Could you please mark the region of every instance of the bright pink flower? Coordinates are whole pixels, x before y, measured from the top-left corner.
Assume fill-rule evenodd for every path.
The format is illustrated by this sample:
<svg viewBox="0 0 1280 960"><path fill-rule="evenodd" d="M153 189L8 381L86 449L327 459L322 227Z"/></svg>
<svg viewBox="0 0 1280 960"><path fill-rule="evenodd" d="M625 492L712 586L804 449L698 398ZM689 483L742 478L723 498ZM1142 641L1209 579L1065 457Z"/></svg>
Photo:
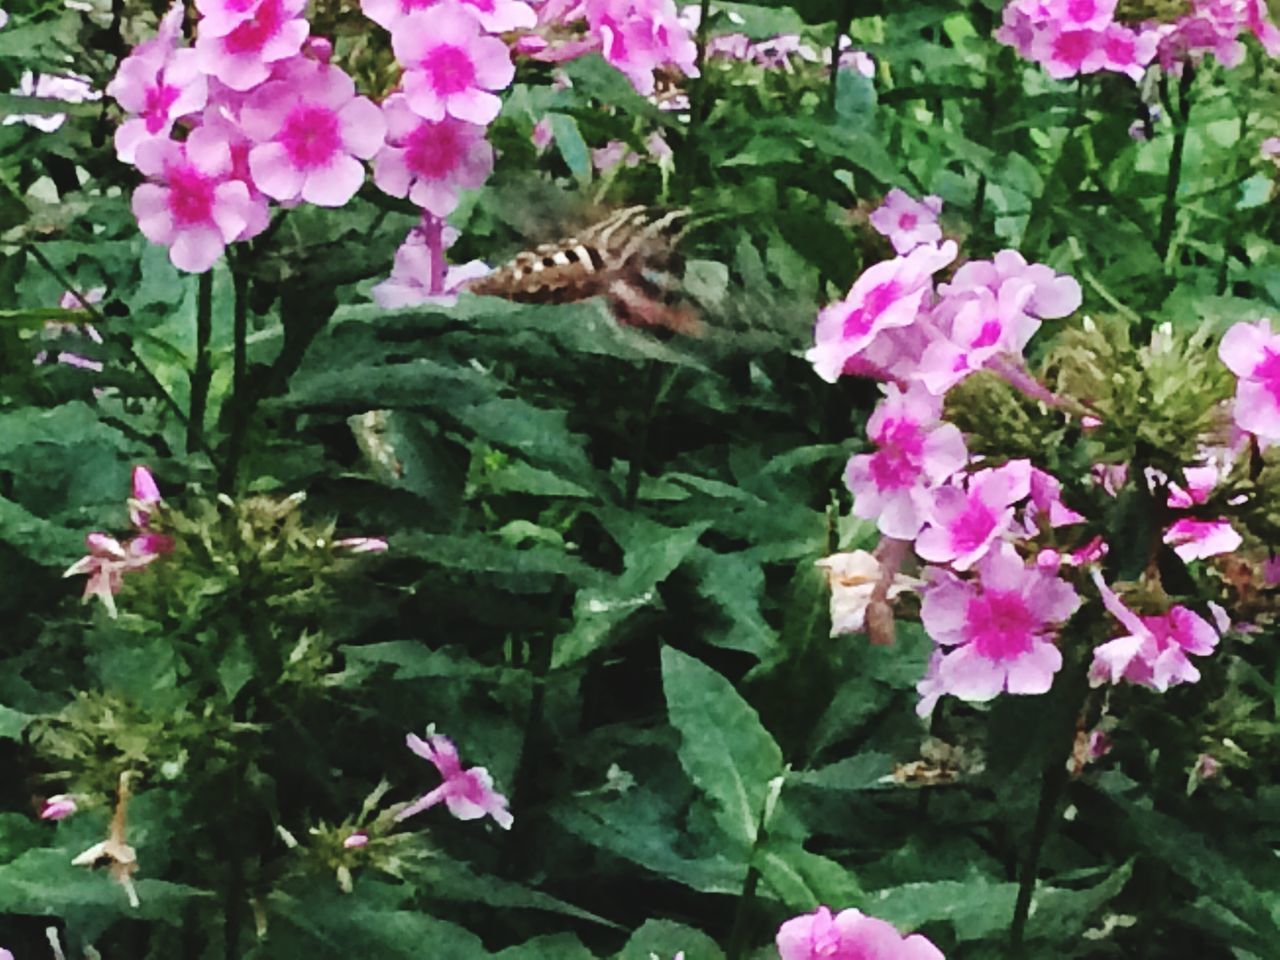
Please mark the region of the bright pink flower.
<svg viewBox="0 0 1280 960"><path fill-rule="evenodd" d="M1104 28L1113 21L1117 0L1042 0L1040 5L1046 18L1050 18L1056 21L1065 29Z"/></svg>
<svg viewBox="0 0 1280 960"><path fill-rule="evenodd" d="M360 160L373 157L383 145L386 129L381 111L367 98L356 95L354 82L341 68L313 62L306 68L307 82L270 81L259 88L246 100L239 117L243 131L258 144L250 150L248 158L253 180L266 195L280 201L303 200L320 206L339 207L351 199L364 181L365 169Z"/></svg>
<svg viewBox="0 0 1280 960"><path fill-rule="evenodd" d="M272 64L298 54L310 31L309 23L302 14L307 0L258 0L251 15L224 34L215 33L226 23L220 20L212 31L205 29L205 21L201 21L195 48L201 69L236 91L246 91L269 79ZM226 7L236 0L210 0Z"/></svg>
<svg viewBox="0 0 1280 960"><path fill-rule="evenodd" d="M942 199L931 194L918 201L900 189L893 188L885 197L882 203L870 216L870 223L879 233L889 239L897 254L903 255L923 244L936 244L942 240L942 232L937 222L942 206Z"/></svg>
<svg viewBox="0 0 1280 960"><path fill-rule="evenodd" d="M829 305L820 312L815 328L815 346L805 353L819 375L832 384L843 374L862 371L878 337L888 332L912 326L931 295L933 274L954 260L958 248L953 240L939 245L921 245L906 255L873 265L859 276L845 299Z"/></svg>
<svg viewBox="0 0 1280 960"><path fill-rule="evenodd" d="M1082 72L1090 73L1102 70L1126 74L1136 82L1141 80L1149 63L1155 58L1157 50L1157 38L1149 32L1139 32L1120 24L1112 24L1103 31L1090 56L1086 61Z"/></svg>
<svg viewBox="0 0 1280 960"><path fill-rule="evenodd" d="M444 780L442 784L396 814L396 820L403 820L443 801L455 818L469 820L489 815L505 830L511 827L513 819L507 808L507 799L492 789L494 781L483 766L462 770L456 746L445 736L430 734L426 741L411 733L406 736L406 743L412 751L434 764Z"/></svg>
<svg viewBox="0 0 1280 960"><path fill-rule="evenodd" d="M833 916L827 907L821 906L813 913L792 918L781 925L775 938L781 960L943 960L943 954L927 939L919 934L903 936L888 922L864 914L855 909L845 910Z"/></svg>
<svg viewBox="0 0 1280 960"><path fill-rule="evenodd" d="M1209 521L1186 518L1181 518L1168 527L1163 538L1164 543L1173 547L1175 553L1185 562L1233 552L1241 546L1243 539L1226 518Z"/></svg>
<svg viewBox="0 0 1280 960"><path fill-rule="evenodd" d="M955 484L939 488L933 492L926 526L916 538L916 553L931 563L950 563L957 571L967 570L988 552L997 539L1011 529L1015 513L1013 504L1026 498L1030 491L1030 463L1026 460L1015 460L995 469L982 470L970 475L965 487Z"/></svg>
<svg viewBox="0 0 1280 960"><path fill-rule="evenodd" d="M1269 320L1263 319L1254 324L1237 323L1226 332L1219 347L1219 357L1238 378L1234 409L1234 421L1241 429L1255 434L1264 445L1280 441L1280 334L1272 334Z"/></svg>
<svg viewBox="0 0 1280 960"><path fill-rule="evenodd" d="M246 213L246 225L234 239L240 241L251 239L259 234L269 226L271 218L269 199L258 188L253 179L249 163L249 154L256 143L247 136L237 118L245 97L214 82L218 86L217 103L211 103L201 115L199 128L206 143L220 141L231 156L231 167L227 178L244 183L250 200Z"/></svg>
<svg viewBox="0 0 1280 960"><path fill-rule="evenodd" d="M927 633L941 646L954 648L937 665L937 681L946 692L971 702L989 700L1004 690L1017 694L1046 693L1063 660L1051 637L1057 626L1069 619L1081 603L1073 586L1039 569L1026 567L1011 545L1004 544L984 557L977 565L978 581L963 581L944 569L933 568L931 586L925 590L920 616Z"/></svg>
<svg viewBox="0 0 1280 960"><path fill-rule="evenodd" d="M849 462L845 474L846 483L854 494L854 514L865 519L874 519L883 535L909 541L918 534L930 504L928 492L964 466L968 456L962 435L954 425L941 422L942 401L916 384L904 392L896 384L884 386L885 398L867 421L868 438L880 448L872 454L855 455Z"/></svg>
<svg viewBox="0 0 1280 960"><path fill-rule="evenodd" d="M1028 536L1034 536L1040 521L1045 520L1051 529L1083 522L1086 517L1067 507L1061 499L1061 483L1052 474L1033 466L1031 470L1030 489L1030 499L1025 511L1025 526Z"/></svg>
<svg viewBox="0 0 1280 960"><path fill-rule="evenodd" d="M74 796L59 794L46 799L39 814L41 820L59 821L68 817L77 812L78 806Z"/></svg>
<svg viewBox="0 0 1280 960"><path fill-rule="evenodd" d="M371 289L374 302L385 309L395 309L432 303L443 306L452 306L466 282L488 274L490 268L481 261L472 261L460 266L448 266L443 253L456 237L456 233L443 225L438 219L426 214L422 225L412 230L396 253L391 275Z"/></svg>
<svg viewBox="0 0 1280 960"><path fill-rule="evenodd" d="M382 103L387 125L387 143L376 157L374 178L378 188L393 196L405 197L437 217L446 217L457 207L460 189L480 187L492 172L494 156L492 147L485 137L485 128L449 117L437 121L425 120L411 110L403 95L395 94Z"/></svg>
<svg viewBox="0 0 1280 960"><path fill-rule="evenodd" d="M131 522L139 529L146 529L153 513L153 508L163 502L158 486L148 468L139 464L132 469L132 496L128 502Z"/></svg>
<svg viewBox="0 0 1280 960"><path fill-rule="evenodd" d="M409 107L424 119L440 121L447 115L475 124L488 125L501 110L501 100L492 92L506 88L515 75L507 45L497 38L483 36L478 22L455 3L441 5L429 13L416 12L401 19L391 39L394 53L405 69L402 84Z"/></svg>
<svg viewBox="0 0 1280 960"><path fill-rule="evenodd" d="M89 574L83 596L84 601L97 596L113 619L116 615L114 596L121 588L124 575L146 566L172 548L172 540L158 535L143 535L135 538L124 545L114 538L102 533L90 533L85 537L89 553L66 570L63 577Z"/></svg>
<svg viewBox="0 0 1280 960"><path fill-rule="evenodd" d="M521 0L460 0L461 7L476 18L486 32L499 33L532 28L537 25L537 16L532 7ZM367 17L395 34L400 28L400 20L416 12L439 7L448 0L361 0L361 7Z"/></svg>
<svg viewBox="0 0 1280 960"><path fill-rule="evenodd" d="M143 234L152 242L170 247L170 260L181 270L198 273L208 270L223 252L225 245L240 236L252 215L252 201L245 183L230 179L233 161L227 145L210 132L197 128L183 144L165 140L146 141L138 147L136 166L153 181L140 185L133 194L132 208Z"/></svg>
<svg viewBox="0 0 1280 960"><path fill-rule="evenodd" d="M586 0L586 14L591 33L599 38L604 58L627 77L638 92L647 97L655 90L654 69L668 65L674 66L688 77L698 77L695 42L678 15L673 0Z"/></svg>
<svg viewBox="0 0 1280 960"><path fill-rule="evenodd" d="M1105 606L1129 633L1095 647L1089 679L1094 686L1107 682L1116 684L1123 680L1163 692L1174 684L1198 681L1200 672L1188 659L1187 654L1202 656L1212 653L1219 640L1218 632L1203 618L1181 605L1173 605L1166 614L1155 616L1139 616L1128 609L1095 569L1091 574Z"/></svg>

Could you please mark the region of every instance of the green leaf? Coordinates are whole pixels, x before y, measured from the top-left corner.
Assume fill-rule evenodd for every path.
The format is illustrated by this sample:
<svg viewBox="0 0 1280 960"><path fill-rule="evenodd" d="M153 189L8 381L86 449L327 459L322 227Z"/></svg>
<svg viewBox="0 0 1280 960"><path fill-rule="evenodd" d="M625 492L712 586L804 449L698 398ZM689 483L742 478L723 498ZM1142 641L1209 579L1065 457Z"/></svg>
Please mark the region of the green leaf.
<svg viewBox="0 0 1280 960"><path fill-rule="evenodd" d="M755 845L771 781L783 774L782 752L762 724L756 711L746 702L727 679L697 659L668 647L662 651L663 686L667 701L669 720L681 735L680 762L694 783L712 800L717 809L717 821L729 837L748 848Z"/></svg>
<svg viewBox="0 0 1280 960"><path fill-rule="evenodd" d="M0 704L0 739L19 740L22 732L34 717Z"/></svg>
<svg viewBox="0 0 1280 960"><path fill-rule="evenodd" d="M556 934L536 938L519 945L502 950L493 955L494 960L595 960L595 956L572 934Z"/></svg>
<svg viewBox="0 0 1280 960"><path fill-rule="evenodd" d="M682 950L686 960L723 960L724 955L718 946L706 934L686 926L671 921L651 919L635 932L615 960L649 960L655 955L661 960L669 960Z"/></svg>
<svg viewBox="0 0 1280 960"><path fill-rule="evenodd" d="M581 185L585 186L591 182L592 168L590 151L579 129L576 119L563 113L548 113L546 116L550 124L556 147L569 169Z"/></svg>
<svg viewBox="0 0 1280 960"><path fill-rule="evenodd" d="M821 904L844 907L860 904L864 897L853 874L831 859L809 852L796 842L770 840L753 861L767 885L789 909L798 913L811 911Z"/></svg>
<svg viewBox="0 0 1280 960"><path fill-rule="evenodd" d="M975 876L966 881L942 881L906 884L878 891L869 896L867 912L890 922L903 931L913 930L927 923L947 921L953 925L957 939L962 941L979 940L1007 930L1012 920L1017 883L993 883L983 877Z"/></svg>

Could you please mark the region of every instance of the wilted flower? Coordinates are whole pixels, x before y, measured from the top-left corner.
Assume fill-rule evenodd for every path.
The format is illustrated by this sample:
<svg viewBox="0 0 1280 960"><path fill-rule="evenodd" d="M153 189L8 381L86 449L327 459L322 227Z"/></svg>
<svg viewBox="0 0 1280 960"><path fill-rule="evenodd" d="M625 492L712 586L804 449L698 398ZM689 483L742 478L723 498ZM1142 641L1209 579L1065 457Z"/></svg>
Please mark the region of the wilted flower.
<svg viewBox="0 0 1280 960"><path fill-rule="evenodd" d="M429 732L427 741L411 733L406 736L406 743L412 751L434 764L444 780L442 784L412 803L396 814L396 820L403 820L443 801L454 816L463 821L490 815L503 830L511 827L513 818L507 808L507 798L493 790L493 779L484 767L474 767L466 770L462 769L456 748L449 738Z"/></svg>
<svg viewBox="0 0 1280 960"><path fill-rule="evenodd" d="M864 627L867 608L872 596L884 573L879 562L873 554L863 550L846 553L837 553L816 561L816 565L825 570L831 592L830 604L831 636L861 632ZM916 589L924 584L920 581L895 572L886 591L886 599L892 599L905 591Z"/></svg>

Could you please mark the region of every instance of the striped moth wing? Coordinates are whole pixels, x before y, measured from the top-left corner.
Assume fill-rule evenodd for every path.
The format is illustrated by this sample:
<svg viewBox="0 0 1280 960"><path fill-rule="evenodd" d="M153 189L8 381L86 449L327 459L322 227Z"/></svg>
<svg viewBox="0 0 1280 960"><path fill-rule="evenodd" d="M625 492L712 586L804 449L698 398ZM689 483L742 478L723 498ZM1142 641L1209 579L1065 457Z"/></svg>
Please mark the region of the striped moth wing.
<svg viewBox="0 0 1280 960"><path fill-rule="evenodd" d="M655 212L642 205L623 209L565 239L523 251L491 273L468 283L467 288L473 293L529 303L570 303L598 296L604 297L619 324L664 328L678 333L698 335L703 327L695 312L679 299L673 271L680 260L675 248L679 238L677 227L688 215L688 211Z"/></svg>

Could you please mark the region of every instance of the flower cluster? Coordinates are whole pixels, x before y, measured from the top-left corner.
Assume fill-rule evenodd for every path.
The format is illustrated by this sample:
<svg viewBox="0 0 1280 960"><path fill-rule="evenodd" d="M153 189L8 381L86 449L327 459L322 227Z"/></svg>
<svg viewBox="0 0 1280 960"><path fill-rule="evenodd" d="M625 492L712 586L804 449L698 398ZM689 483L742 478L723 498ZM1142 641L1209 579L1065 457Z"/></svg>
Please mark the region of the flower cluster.
<svg viewBox="0 0 1280 960"><path fill-rule="evenodd" d="M86 535L88 554L65 571L64 576L88 575L83 596L84 601L96 596L103 604L112 618L117 614L114 597L120 590L125 575L145 568L161 556L172 551L174 543L169 536L151 531L151 519L163 502L157 485L150 471L145 466L135 466L132 476L132 495L128 501L129 516L135 530L134 536L124 543L106 533L96 532Z"/></svg>
<svg viewBox="0 0 1280 960"><path fill-rule="evenodd" d="M1080 569L1094 566L1109 550L1103 538L1088 533L1087 518L1064 502L1062 480L1026 459L994 461L972 455L959 428L944 420L944 398L977 370L987 370L1049 407L1063 402L1031 376L1022 352L1044 321L1068 317L1083 299L1077 281L1009 250L959 266L945 283L934 276L958 257L957 245L941 235L938 198L917 201L894 190L870 219L899 255L865 270L846 297L820 311L808 357L824 380L856 373L881 379L884 397L866 422L872 450L852 456L844 473L856 516L875 523L883 539L875 554L838 555L825 561L832 584L833 633L866 629L873 642L888 642L892 634L889 601L909 589L922 593L920 617L936 648L920 687L922 715L945 693L973 702L1000 695L1046 693L1063 664L1057 633L1082 604ZM1094 568L1090 573L1103 604L1126 632L1093 650L1093 682L1130 682L1158 689L1199 678L1186 656L1210 653L1227 623L1212 624L1178 604L1157 615L1141 617L1129 611ZM1178 483L1148 469L1147 490L1164 495L1173 518L1163 540L1186 561L1234 551L1243 542L1227 517L1216 517L1206 508L1239 450L1205 449L1201 463L1187 467ZM1222 358L1240 376L1236 421L1263 441L1280 434L1280 374L1280 340L1264 323L1236 326L1223 341ZM1112 496L1130 479L1122 466L1100 468L1092 479ZM923 566L919 579L901 576L898 571L912 549ZM1076 411L1083 430L1097 428L1099 418Z"/></svg>
<svg viewBox="0 0 1280 960"><path fill-rule="evenodd" d="M833 916L827 907L821 906L813 913L795 917L783 923L777 932L776 943L781 960L853 960L857 958L893 958L897 960L943 960L943 954L933 943L920 934L902 935L888 922L866 915L855 909L843 910Z"/></svg>
<svg viewBox="0 0 1280 960"><path fill-rule="evenodd" d="M1270 22L1264 0L1191 0L1190 8L1169 21L1149 20L1134 24L1117 20L1117 0L1014 0L1004 7L1002 26L996 31L996 39L1015 48L1022 57L1042 65L1050 76L1060 79L1102 71L1121 72L1138 81L1149 64L1156 60L1165 72L1179 73L1184 62L1198 63L1209 52L1225 67L1234 67L1244 59L1245 48L1239 38L1246 33L1256 36L1269 56L1280 54L1280 31Z"/></svg>

